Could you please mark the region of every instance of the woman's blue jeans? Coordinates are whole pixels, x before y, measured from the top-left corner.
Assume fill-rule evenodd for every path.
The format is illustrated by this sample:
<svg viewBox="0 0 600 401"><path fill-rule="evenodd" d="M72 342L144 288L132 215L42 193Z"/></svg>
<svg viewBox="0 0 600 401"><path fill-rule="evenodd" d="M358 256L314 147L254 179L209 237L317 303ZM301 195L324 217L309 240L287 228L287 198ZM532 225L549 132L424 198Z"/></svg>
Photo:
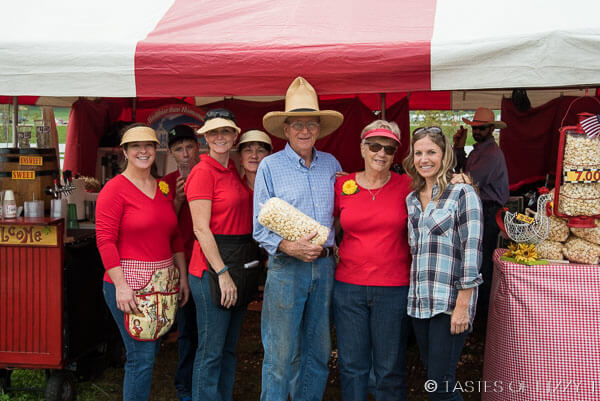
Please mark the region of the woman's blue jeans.
<svg viewBox="0 0 600 401"><path fill-rule="evenodd" d="M346 401L363 401L367 399L370 369L372 364L375 377L374 397L379 401L396 400L406 400L406 357L407 339L410 321L407 315L407 300L408 286L367 286L350 284L335 280L333 295L333 312L336 331L340 372L342 399Z"/></svg>
<svg viewBox="0 0 600 401"><path fill-rule="evenodd" d="M160 348L160 340L154 341L140 341L133 339L125 329L124 317L124 313L117 308L116 299L116 289L114 284L103 282L103 292L105 300L118 327L126 350L126 359L123 386L123 401L147 401L149 398L151 386L153 368L155 357Z"/></svg>
<svg viewBox="0 0 600 401"><path fill-rule="evenodd" d="M428 401L449 400L463 400L460 391L453 392L456 379L455 375L456 369L468 331L455 335L450 334L450 327L451 315L441 313L431 318L425 319L412 318L413 326L420 353L421 359L427 371L427 380L435 382L434 391L429 392Z"/></svg>
<svg viewBox="0 0 600 401"><path fill-rule="evenodd" d="M198 345L195 356L192 382L192 397L194 401L231 401L233 396L233 389L235 377L236 361L236 351L245 310L232 311L219 308L212 303L208 273L205 272L201 278L193 275L188 276L191 290L196 308L198 336Z"/></svg>

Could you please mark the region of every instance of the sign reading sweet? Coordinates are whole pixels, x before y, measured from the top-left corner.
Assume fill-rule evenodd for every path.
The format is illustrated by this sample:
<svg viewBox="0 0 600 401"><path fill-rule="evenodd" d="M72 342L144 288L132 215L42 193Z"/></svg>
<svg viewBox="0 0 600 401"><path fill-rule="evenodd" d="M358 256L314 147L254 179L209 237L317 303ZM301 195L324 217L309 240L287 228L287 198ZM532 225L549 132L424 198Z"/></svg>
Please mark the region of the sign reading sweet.
<svg viewBox="0 0 600 401"><path fill-rule="evenodd" d="M56 226L15 225L0 225L0 245L11 245L34 246L57 246L57 230Z"/></svg>
<svg viewBox="0 0 600 401"><path fill-rule="evenodd" d="M43 164L43 157L39 156L19 156L19 163L20 165L33 166L42 166Z"/></svg>
<svg viewBox="0 0 600 401"><path fill-rule="evenodd" d="M591 183L600 182L600 170L596 169L588 169L582 168L580 169L576 169L566 170L564 173L564 182L577 183Z"/></svg>
<svg viewBox="0 0 600 401"><path fill-rule="evenodd" d="M11 178L14 180L35 180L35 171L11 170Z"/></svg>

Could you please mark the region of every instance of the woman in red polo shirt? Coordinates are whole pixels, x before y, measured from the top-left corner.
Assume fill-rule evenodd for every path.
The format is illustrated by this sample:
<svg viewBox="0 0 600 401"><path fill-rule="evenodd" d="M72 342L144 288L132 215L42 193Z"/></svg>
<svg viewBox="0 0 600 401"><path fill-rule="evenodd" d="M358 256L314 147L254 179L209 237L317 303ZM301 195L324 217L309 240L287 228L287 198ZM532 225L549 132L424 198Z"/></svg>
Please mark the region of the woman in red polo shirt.
<svg viewBox="0 0 600 401"><path fill-rule="evenodd" d="M192 391L194 400L232 400L236 360L235 353L247 301L237 298L243 294L242 289L237 287L232 277L244 270L243 265L252 266L258 258L258 248L252 238L252 196L247 186L243 184L229 153L240 131L231 112L224 109L213 109L206 113L204 125L197 133L204 134L210 152L201 156L201 160L193 169L186 182L185 189L190 208L196 238L189 270L190 287L197 310L198 344L194 365Z"/></svg>
<svg viewBox="0 0 600 401"><path fill-rule="evenodd" d="M179 300L181 307L187 302L189 291L183 245L177 226L177 218L167 194L173 189L164 184L159 185L150 172L155 159L157 139L153 129L142 124L136 124L125 131L120 144L128 164L123 172L109 181L101 191L97 199L96 218L96 229L97 245L106 271L103 288L105 300L119 328L127 353L123 389L123 400L148 400L150 391L154 359L160 344L158 337L166 333L175 319L177 292L179 286ZM154 292L160 292L164 295L147 295Z"/></svg>
<svg viewBox="0 0 600 401"><path fill-rule="evenodd" d="M366 126L361 133L361 153L365 162L365 170L337 178L335 189L335 210L336 220L344 231L339 250L340 261L336 269L333 296L333 308L339 356L342 397L344 401L366 399L371 365L375 374L375 399L380 400L406 400L406 345L409 323L407 316L407 298L411 258L408 243L406 197L410 192L410 177L389 171L399 144L400 131L396 123L378 120Z"/></svg>

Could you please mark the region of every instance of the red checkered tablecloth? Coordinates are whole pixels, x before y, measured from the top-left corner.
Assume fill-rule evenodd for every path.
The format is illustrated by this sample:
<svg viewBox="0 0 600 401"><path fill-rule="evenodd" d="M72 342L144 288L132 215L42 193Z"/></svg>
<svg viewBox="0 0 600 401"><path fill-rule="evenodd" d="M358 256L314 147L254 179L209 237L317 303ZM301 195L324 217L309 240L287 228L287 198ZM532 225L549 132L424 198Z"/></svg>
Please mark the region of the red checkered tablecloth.
<svg viewBox="0 0 600 401"><path fill-rule="evenodd" d="M600 265L558 264L528 266L499 260L505 249L496 249L494 256L494 272L488 320L483 378L486 391L482 393L482 401L578 401L589 401L600 400Z"/></svg>

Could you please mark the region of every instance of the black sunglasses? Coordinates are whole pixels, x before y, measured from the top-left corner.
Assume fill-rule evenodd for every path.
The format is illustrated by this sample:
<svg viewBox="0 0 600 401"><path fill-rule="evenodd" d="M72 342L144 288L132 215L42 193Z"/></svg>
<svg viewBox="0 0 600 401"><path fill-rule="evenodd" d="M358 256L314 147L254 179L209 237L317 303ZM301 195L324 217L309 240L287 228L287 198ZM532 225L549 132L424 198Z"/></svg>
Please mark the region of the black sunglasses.
<svg viewBox="0 0 600 401"><path fill-rule="evenodd" d="M205 121L216 118L221 118L229 120L235 122L233 123L237 123L236 120L235 115L229 110L222 108L218 108L216 109L212 109L206 112L204 120Z"/></svg>
<svg viewBox="0 0 600 401"><path fill-rule="evenodd" d="M376 142L365 142L371 152L376 153L378 153L383 147L385 154L390 155L394 155L394 154L397 150L397 146L386 145L382 145Z"/></svg>
<svg viewBox="0 0 600 401"><path fill-rule="evenodd" d="M476 126L472 126L472 129L473 131L478 130L484 130L492 126L493 125L480 125Z"/></svg>
<svg viewBox="0 0 600 401"><path fill-rule="evenodd" d="M431 126L429 127L422 127L418 128L413 131L413 135L418 134L422 132L427 131L436 134L442 134L443 132L441 128L437 126Z"/></svg>

